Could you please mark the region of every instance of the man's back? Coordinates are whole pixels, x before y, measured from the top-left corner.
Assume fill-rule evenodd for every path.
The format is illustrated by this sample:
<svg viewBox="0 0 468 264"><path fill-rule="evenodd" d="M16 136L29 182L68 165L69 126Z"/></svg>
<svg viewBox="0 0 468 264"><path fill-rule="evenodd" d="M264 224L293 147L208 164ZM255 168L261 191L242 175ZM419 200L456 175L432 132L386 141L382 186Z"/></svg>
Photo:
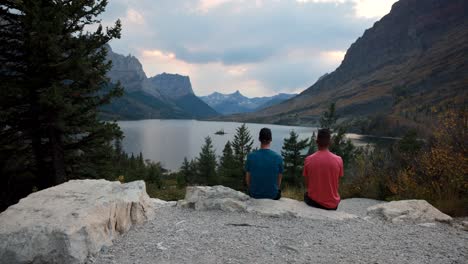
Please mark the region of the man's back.
<svg viewBox="0 0 468 264"><path fill-rule="evenodd" d="M311 155L306 158L304 166L304 176L306 179L308 190L307 190L309 198L327 208L336 208L340 201L340 197L338 191L339 178L343 175L343 162L341 158L327 150L320 150Z"/></svg>
<svg viewBox="0 0 468 264"><path fill-rule="evenodd" d="M247 160L245 168L248 173L250 173L250 185L249 192L251 197L256 198L265 198L274 199L277 197L279 189L278 182L278 175L283 172L283 162L281 156L269 149L261 149L249 154Z"/></svg>

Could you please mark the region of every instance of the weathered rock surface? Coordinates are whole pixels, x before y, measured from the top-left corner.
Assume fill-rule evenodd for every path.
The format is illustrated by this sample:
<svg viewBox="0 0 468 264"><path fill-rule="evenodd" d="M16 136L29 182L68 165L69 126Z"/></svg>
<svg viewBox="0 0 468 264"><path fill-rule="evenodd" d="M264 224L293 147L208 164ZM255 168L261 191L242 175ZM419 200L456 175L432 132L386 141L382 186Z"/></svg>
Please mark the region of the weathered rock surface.
<svg viewBox="0 0 468 264"><path fill-rule="evenodd" d="M369 207L367 210L369 216L381 218L385 220L390 221L394 223L402 223L402 222L419 223L446 222L448 223L452 221L451 217L441 212L426 201L424 200L404 200L400 201L396 201L384 203Z"/></svg>
<svg viewBox="0 0 468 264"><path fill-rule="evenodd" d="M192 208L196 210L219 210L231 212L247 212L247 206L246 202L251 198L244 193L222 186L215 186L211 187L207 186L191 186L186 189L185 200L180 200L177 205L184 208Z"/></svg>
<svg viewBox="0 0 468 264"><path fill-rule="evenodd" d="M468 221L462 221L462 225L461 223L463 230L468 231Z"/></svg>
<svg viewBox="0 0 468 264"><path fill-rule="evenodd" d="M222 186L215 186L211 187L205 186L195 186L187 188L185 200L178 201L178 207L188 208L192 208L196 210L219 210L229 212L244 212L255 213L264 216L285 217L298 217L314 219L325 219L340 220L356 218L358 217L352 214L336 211L328 211L310 207L302 202L286 198L277 201L266 199L252 199L244 193Z"/></svg>
<svg viewBox="0 0 468 264"><path fill-rule="evenodd" d="M51 188L34 193L23 199L17 204L10 207L0 215L0 262L12 264L19 263L64 263L71 264L84 262L87 256L98 252L104 246L110 246L114 238L130 229L134 224L140 224L154 216L154 208L157 203L159 207L172 205L149 198L146 192L144 181L138 181L124 184L102 180L74 180Z"/></svg>
<svg viewBox="0 0 468 264"><path fill-rule="evenodd" d="M126 56L113 52L110 46L108 44L106 47L108 51L107 60L112 61L112 67L107 75L113 83L121 82L123 88L128 92L138 91L142 89L142 82L147 79L146 75L143 69L142 65L136 57L130 55Z"/></svg>
<svg viewBox="0 0 468 264"><path fill-rule="evenodd" d="M338 211L329 211L321 209L311 207L302 202L295 200L287 198L282 198L278 201L266 199L253 199L249 200L247 207L247 211L256 213L265 216L288 216L306 218L319 220L341 220L357 218L356 215Z"/></svg>
<svg viewBox="0 0 468 264"><path fill-rule="evenodd" d="M152 87L157 89L161 94L170 98L174 98L181 97L187 95L192 95L194 94L189 77L177 74L162 73L162 74L157 75L148 79Z"/></svg>

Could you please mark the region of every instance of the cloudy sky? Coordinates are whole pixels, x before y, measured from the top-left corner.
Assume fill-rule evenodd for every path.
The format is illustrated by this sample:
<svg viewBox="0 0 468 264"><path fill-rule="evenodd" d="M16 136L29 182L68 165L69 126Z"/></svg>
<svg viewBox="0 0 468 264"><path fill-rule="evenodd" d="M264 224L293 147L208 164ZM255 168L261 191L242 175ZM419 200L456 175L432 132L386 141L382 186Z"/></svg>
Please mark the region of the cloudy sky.
<svg viewBox="0 0 468 264"><path fill-rule="evenodd" d="M391 5L397 0L111 0L102 18L103 24L107 25L120 18L123 24L122 38L111 42L112 49L121 54L132 54L140 60L148 77L164 72L177 73L190 76L194 90L197 95L206 95L215 91L229 93L239 90L247 96L268 96L281 92L299 92L307 88L325 73L333 71L340 63L348 47L379 19L390 11Z"/></svg>

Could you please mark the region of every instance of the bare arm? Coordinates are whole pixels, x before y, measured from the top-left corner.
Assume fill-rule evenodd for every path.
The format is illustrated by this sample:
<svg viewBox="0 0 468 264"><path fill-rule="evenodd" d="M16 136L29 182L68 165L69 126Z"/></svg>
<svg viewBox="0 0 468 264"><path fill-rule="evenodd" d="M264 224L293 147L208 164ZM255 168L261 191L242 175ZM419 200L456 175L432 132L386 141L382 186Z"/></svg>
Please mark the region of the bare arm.
<svg viewBox="0 0 468 264"><path fill-rule="evenodd" d="M278 176L278 180L277 178L278 182L277 181L278 184L278 188L281 189L282 178L283 176L281 172Z"/></svg>
<svg viewBox="0 0 468 264"><path fill-rule="evenodd" d="M246 172L245 181L247 185L247 188L250 189L250 187L251 177L250 172Z"/></svg>

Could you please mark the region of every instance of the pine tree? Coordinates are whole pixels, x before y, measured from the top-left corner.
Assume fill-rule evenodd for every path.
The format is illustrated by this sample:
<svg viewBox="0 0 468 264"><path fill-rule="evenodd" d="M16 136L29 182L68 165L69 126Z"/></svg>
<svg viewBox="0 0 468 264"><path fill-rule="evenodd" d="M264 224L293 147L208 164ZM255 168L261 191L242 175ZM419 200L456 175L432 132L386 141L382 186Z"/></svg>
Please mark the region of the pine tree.
<svg viewBox="0 0 468 264"><path fill-rule="evenodd" d="M231 145L230 141L228 141L225 146L223 150L223 154L220 159L219 169L218 170L218 174L221 179L221 183L226 186L234 189L241 190L243 186L243 177L239 175L238 170L239 172L238 164L235 159L233 151Z"/></svg>
<svg viewBox="0 0 468 264"><path fill-rule="evenodd" d="M197 160L198 173L198 177L197 177L200 182L196 183L211 185L217 185L218 181L216 173L216 167L217 165L215 151L212 144L212 140L209 136L205 138L205 143L202 147L201 151Z"/></svg>
<svg viewBox="0 0 468 264"><path fill-rule="evenodd" d="M317 137L315 132L314 131L310 140L310 143L307 155L310 155L316 152L318 149L317 142L316 144Z"/></svg>
<svg viewBox="0 0 468 264"><path fill-rule="evenodd" d="M309 143L308 139L300 140L297 133L293 130L291 130L289 138L285 138L281 153L283 157L285 165L285 181L298 186L302 184L301 178L302 168L304 161L305 156L302 151L307 148Z"/></svg>
<svg viewBox="0 0 468 264"><path fill-rule="evenodd" d="M234 139L232 143L232 147L234 152L234 157L238 165L240 177L242 177L246 158L249 153L251 152L253 145L253 141L249 131L246 125L247 124L242 125L236 129L236 133L234 137Z"/></svg>
<svg viewBox="0 0 468 264"><path fill-rule="evenodd" d="M180 186L189 184L194 182L193 181L192 176L194 171L193 171L187 158L188 157L184 157L184 160L180 169L179 173L181 177L179 181L179 184Z"/></svg>
<svg viewBox="0 0 468 264"><path fill-rule="evenodd" d="M352 143L351 140L346 138L346 127L336 124L339 117L336 113L335 108L335 103L331 103L328 110L323 113L320 119L320 124L321 128L325 128L329 129L333 133L331 141L330 151L342 157L342 158L346 167L354 156L356 148Z"/></svg>
<svg viewBox="0 0 468 264"><path fill-rule="evenodd" d="M146 173L145 181L149 183L155 184L158 189L162 188L162 168L160 164L161 163L148 162L148 163L143 171L143 172L147 172Z"/></svg>
<svg viewBox="0 0 468 264"><path fill-rule="evenodd" d="M99 23L98 17L105 9L108 1L65 1L25 0L21 1L5 0L0 3L0 172L1 178L0 199L8 205L14 202L34 189L43 189L63 182L71 178L110 177L114 171L110 163L113 159L112 140L121 137L121 132L116 124L102 122L97 119L98 108L123 91L117 86L103 90L108 81L104 75L111 66L105 59L107 51L102 47L112 39L120 37L120 21L105 30L99 25L95 31L91 31L92 26Z"/></svg>
<svg viewBox="0 0 468 264"><path fill-rule="evenodd" d="M98 119L98 108L123 92L118 86L105 88L109 80L104 76L111 66L106 60L107 49L103 46L112 39L120 37L121 24L118 20L114 26L104 29L99 24L94 32L90 30L91 26L101 23L98 17L104 10L107 4L106 0L65 1L27 0L21 1L5 0L0 5L1 25L0 48L0 79L0 106L0 138L11 138L12 144L17 142L22 144L14 146L20 150L23 162L22 166L34 174L35 184L40 190L73 178L102 177L102 173L110 168L112 140L122 136L117 124L103 122ZM5 154L10 146L1 145L0 152Z"/></svg>
<svg viewBox="0 0 468 264"><path fill-rule="evenodd" d="M193 184L198 182L197 177L198 179L198 164L197 159L193 159L190 161L189 168L190 168L189 170L191 173L189 178L187 184Z"/></svg>
<svg viewBox="0 0 468 264"><path fill-rule="evenodd" d="M320 118L319 123L320 121L320 127L323 128L332 130L335 129L336 123L338 119L338 117L336 114L336 107L335 103L331 103L327 111L323 112L321 117Z"/></svg>
<svg viewBox="0 0 468 264"><path fill-rule="evenodd" d="M330 147L330 151L339 156L342 157L345 166L347 166L349 163L353 158L354 157L356 148L353 144L350 139L346 138L346 129L343 127L338 127L335 134L333 134L332 138L332 142Z"/></svg>

